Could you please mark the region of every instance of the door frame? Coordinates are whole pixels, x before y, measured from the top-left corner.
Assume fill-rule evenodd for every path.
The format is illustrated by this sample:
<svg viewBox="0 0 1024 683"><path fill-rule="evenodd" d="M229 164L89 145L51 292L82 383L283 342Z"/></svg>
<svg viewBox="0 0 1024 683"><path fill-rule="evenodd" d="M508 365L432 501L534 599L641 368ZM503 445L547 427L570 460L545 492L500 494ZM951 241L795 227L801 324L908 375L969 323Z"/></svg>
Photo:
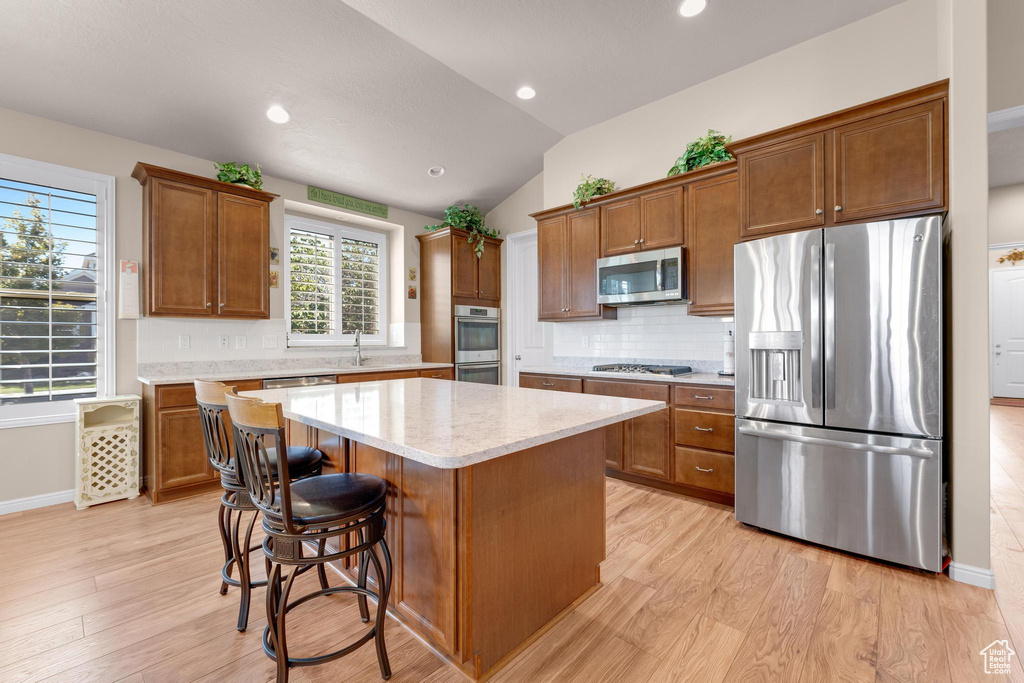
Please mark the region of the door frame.
<svg viewBox="0 0 1024 683"><path fill-rule="evenodd" d="M535 242L538 238L538 232L537 227L507 235L505 239L506 249L502 250L506 263L503 272L507 274L505 278L505 291L501 298L501 316L505 321L502 339L502 350L499 356L502 360L502 375L504 385L513 387L517 386L513 356L515 333L516 332L512 301L517 291L515 286L517 279L522 277L522 273L517 272L512 253L515 246L532 237Z"/></svg>
<svg viewBox="0 0 1024 683"><path fill-rule="evenodd" d="M994 388L995 384L994 353L995 325L996 310L994 303L994 287L995 273L1004 271L1021 270L1024 266L1012 266L994 267L990 266L989 271L989 354L988 358L989 372L989 391L990 399L995 397ZM1024 242L1013 242L989 245L990 264L992 260L992 252L1018 248L1024 248Z"/></svg>

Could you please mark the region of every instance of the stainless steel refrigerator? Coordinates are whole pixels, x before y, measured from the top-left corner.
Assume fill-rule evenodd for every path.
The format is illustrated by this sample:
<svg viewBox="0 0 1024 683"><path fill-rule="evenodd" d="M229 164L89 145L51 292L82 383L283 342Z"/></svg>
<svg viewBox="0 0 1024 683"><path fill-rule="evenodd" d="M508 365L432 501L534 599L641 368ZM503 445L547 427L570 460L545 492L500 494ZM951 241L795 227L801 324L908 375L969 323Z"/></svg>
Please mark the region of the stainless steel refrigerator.
<svg viewBox="0 0 1024 683"><path fill-rule="evenodd" d="M736 417L735 518L748 524L847 551L938 572L943 560L943 368L942 219L937 216L807 230L739 244L735 247Z"/></svg>

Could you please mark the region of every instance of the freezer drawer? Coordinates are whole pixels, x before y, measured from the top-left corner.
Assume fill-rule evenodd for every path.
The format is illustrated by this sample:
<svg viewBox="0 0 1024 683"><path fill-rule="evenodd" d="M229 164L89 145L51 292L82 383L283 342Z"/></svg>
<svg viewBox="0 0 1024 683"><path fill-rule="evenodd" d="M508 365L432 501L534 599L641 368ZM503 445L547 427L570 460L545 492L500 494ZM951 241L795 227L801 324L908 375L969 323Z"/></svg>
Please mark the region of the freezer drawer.
<svg viewBox="0 0 1024 683"><path fill-rule="evenodd" d="M942 568L942 442L938 440L884 436L747 420L736 420L736 475L735 514L741 522L842 550L937 572Z"/></svg>

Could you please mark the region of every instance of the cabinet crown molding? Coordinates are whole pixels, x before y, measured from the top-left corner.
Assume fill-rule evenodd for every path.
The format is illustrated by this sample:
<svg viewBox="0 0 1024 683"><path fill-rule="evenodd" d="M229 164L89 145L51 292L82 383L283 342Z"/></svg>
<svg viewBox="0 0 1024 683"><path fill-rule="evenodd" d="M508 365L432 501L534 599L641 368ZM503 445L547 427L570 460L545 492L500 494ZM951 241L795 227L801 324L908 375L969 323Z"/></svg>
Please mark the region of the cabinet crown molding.
<svg viewBox="0 0 1024 683"><path fill-rule="evenodd" d="M160 178L185 183L219 192L241 196L270 203L280 195L239 185L154 165L141 162L137 162L131 175L144 187L150 178Z"/></svg>

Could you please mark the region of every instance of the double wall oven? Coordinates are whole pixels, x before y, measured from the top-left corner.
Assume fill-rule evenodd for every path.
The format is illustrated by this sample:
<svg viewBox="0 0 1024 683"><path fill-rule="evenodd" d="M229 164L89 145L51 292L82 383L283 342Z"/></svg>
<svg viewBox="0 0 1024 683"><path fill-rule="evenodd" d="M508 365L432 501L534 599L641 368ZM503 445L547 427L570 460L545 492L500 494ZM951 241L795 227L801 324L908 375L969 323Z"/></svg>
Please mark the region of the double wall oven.
<svg viewBox="0 0 1024 683"><path fill-rule="evenodd" d="M500 345L499 322L500 312L498 308L457 305L454 313L455 367L455 380L500 385Z"/></svg>

